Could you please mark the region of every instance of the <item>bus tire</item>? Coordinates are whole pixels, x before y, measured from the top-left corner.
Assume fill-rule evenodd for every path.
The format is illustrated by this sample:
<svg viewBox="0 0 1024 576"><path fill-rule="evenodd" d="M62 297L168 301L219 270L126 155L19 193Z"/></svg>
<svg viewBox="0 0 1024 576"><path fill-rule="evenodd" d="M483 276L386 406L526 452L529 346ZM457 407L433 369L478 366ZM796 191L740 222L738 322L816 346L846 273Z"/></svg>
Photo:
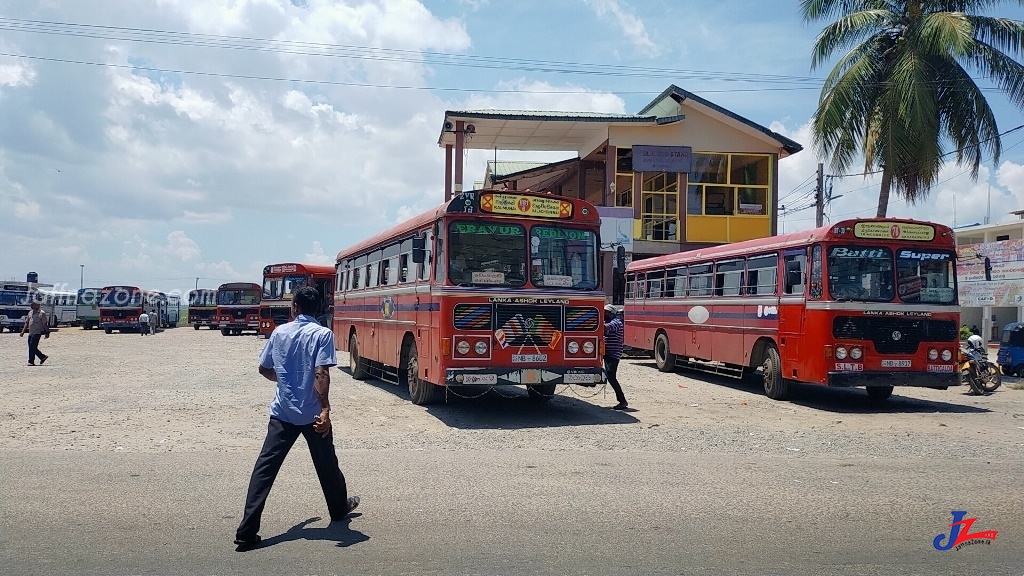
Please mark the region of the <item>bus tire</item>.
<svg viewBox="0 0 1024 576"><path fill-rule="evenodd" d="M358 353L358 345L355 333L350 336L348 352L349 352L349 366L352 378L356 380L366 380L368 373Z"/></svg>
<svg viewBox="0 0 1024 576"><path fill-rule="evenodd" d="M198 331L200 328L201 327L197 324L193 324L194 330Z"/></svg>
<svg viewBox="0 0 1024 576"><path fill-rule="evenodd" d="M222 335L224 336L228 336L231 334L231 330L227 328L224 328L220 329Z"/></svg>
<svg viewBox="0 0 1024 576"><path fill-rule="evenodd" d="M873 401L883 401L889 398L892 394L894 387L892 386L870 386L865 388L869 398Z"/></svg>
<svg viewBox="0 0 1024 576"><path fill-rule="evenodd" d="M110 328L106 328L105 330L105 334L112 334L112 329Z"/></svg>
<svg viewBox="0 0 1024 576"><path fill-rule="evenodd" d="M675 369L676 359L675 355L670 350L669 341L665 332L659 332L655 338L654 347L654 357L656 365L659 371L664 372L673 372Z"/></svg>
<svg viewBox="0 0 1024 576"><path fill-rule="evenodd" d="M550 382L550 384L528 385L527 390L529 399L536 402L549 402L556 392L556 384Z"/></svg>
<svg viewBox="0 0 1024 576"><path fill-rule="evenodd" d="M765 393L770 398L777 400L785 400L789 395L789 382L783 376L781 366L781 359L775 345L767 347L762 365L763 372L762 376Z"/></svg>
<svg viewBox="0 0 1024 576"><path fill-rule="evenodd" d="M410 400L417 405L426 405L437 401L440 397L441 388L420 378L418 366L418 351L414 341L410 341L403 349L403 358L400 362L405 368L405 378L408 385Z"/></svg>

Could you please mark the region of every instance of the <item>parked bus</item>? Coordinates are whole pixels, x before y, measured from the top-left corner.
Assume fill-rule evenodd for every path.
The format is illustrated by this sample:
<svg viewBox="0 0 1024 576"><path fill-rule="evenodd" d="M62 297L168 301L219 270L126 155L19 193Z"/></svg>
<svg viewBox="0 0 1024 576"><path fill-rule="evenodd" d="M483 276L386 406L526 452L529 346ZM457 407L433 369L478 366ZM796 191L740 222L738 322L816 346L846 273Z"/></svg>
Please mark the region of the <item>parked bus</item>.
<svg viewBox="0 0 1024 576"><path fill-rule="evenodd" d="M0 282L0 332L5 328L11 332L20 332L23 327L33 299L41 302L41 307L50 317L51 326L55 326L54 321L52 303L44 301L38 294L38 290L54 287L49 284L41 284L35 281L36 277L33 273L29 273L30 282L8 281Z"/></svg>
<svg viewBox="0 0 1024 576"><path fill-rule="evenodd" d="M546 400L555 393L557 384L596 384L604 381L602 308L605 302L599 279L599 218L594 206L582 200L538 194L480 190L461 193L450 202L337 254L338 289L335 299L334 331L339 349L349 351L351 373L357 380L372 375L407 385L413 403L426 404L440 399L448 386L490 387L496 385L525 385L531 399Z"/></svg>
<svg viewBox="0 0 1024 576"><path fill-rule="evenodd" d="M77 308L76 313L79 324L86 330L90 330L99 326L100 315L99 314L99 308L101 288L82 288L77 293Z"/></svg>
<svg viewBox="0 0 1024 576"><path fill-rule="evenodd" d="M291 320L291 296L294 291L303 286L311 286L317 289L323 300L316 316L320 323L330 328L331 322L335 275L335 266L289 263L269 265L264 268L262 297L260 303L260 316L258 334L267 338L276 327Z"/></svg>
<svg viewBox="0 0 1024 576"><path fill-rule="evenodd" d="M952 230L944 225L895 219L847 220L818 229L636 261L627 266L625 344L652 352L659 371L685 366L739 377L760 367L765 394L774 399L786 399L793 382L840 387L865 386L870 397L879 401L890 397L894 386L916 386L942 389L959 384L957 359L959 315L955 269L955 242Z"/></svg>
<svg viewBox="0 0 1024 576"><path fill-rule="evenodd" d="M77 312L77 292L50 290L39 290L38 294L42 305L50 316L51 326L54 327L62 325L69 326L78 325Z"/></svg>
<svg viewBox="0 0 1024 576"><path fill-rule="evenodd" d="M189 292L188 321L195 330L199 330L202 325L213 329L218 329L218 323L216 318L217 298L217 291L213 289L197 289Z"/></svg>
<svg viewBox="0 0 1024 576"><path fill-rule="evenodd" d="M258 334L260 321L260 307L262 288L258 283L225 283L218 288L216 315L222 335L227 336L231 334L238 335L245 331L250 330Z"/></svg>
<svg viewBox="0 0 1024 576"><path fill-rule="evenodd" d="M106 334L111 334L113 330L137 332L141 330L140 315L145 311L154 323L159 318L160 308L160 299L158 293L132 286L108 286L101 289L100 302L100 327L104 329Z"/></svg>
<svg viewBox="0 0 1024 576"><path fill-rule="evenodd" d="M180 301L181 299L179 294L168 294L166 301L165 323L165 327L170 328L178 327L177 326L180 320L180 314L181 310Z"/></svg>

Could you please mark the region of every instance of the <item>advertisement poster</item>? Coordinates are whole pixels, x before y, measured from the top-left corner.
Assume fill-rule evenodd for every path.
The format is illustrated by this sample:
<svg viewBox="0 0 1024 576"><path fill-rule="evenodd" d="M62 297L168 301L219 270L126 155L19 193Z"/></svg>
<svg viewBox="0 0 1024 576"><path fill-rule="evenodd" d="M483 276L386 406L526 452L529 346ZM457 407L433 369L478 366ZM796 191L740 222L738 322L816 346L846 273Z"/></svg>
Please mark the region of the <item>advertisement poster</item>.
<svg viewBox="0 0 1024 576"><path fill-rule="evenodd" d="M957 275L959 286L958 295L961 306L976 306L1014 307L1024 305L1024 240L1009 240L989 243L962 245L957 248ZM985 281L985 257L987 257L991 266L991 281Z"/></svg>

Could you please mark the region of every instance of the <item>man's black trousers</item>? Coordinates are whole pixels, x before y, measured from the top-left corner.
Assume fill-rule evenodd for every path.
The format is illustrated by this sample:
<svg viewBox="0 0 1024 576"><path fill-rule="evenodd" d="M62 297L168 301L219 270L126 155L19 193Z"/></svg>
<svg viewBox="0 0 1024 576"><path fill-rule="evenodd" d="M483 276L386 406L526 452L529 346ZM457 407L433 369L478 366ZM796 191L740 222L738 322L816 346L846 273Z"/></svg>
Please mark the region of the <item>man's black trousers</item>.
<svg viewBox="0 0 1024 576"><path fill-rule="evenodd" d="M275 479L289 451L300 434L305 438L325 497L331 520L342 520L347 514L347 489L345 479L340 470L333 443L333 430L325 437L315 431L312 424L299 426L271 417L268 426L268 432L250 479L243 518L236 532L236 538L251 540L258 534L263 510Z"/></svg>

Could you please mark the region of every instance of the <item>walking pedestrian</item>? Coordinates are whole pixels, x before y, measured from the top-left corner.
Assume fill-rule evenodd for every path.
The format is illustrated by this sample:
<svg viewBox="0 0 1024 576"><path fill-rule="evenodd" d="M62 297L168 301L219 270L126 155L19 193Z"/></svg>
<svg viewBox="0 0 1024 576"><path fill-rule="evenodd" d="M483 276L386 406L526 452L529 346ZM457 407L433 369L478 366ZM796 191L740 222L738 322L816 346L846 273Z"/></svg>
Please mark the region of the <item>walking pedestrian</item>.
<svg viewBox="0 0 1024 576"><path fill-rule="evenodd" d="M623 350L623 325L615 307L607 304L604 309L605 322L604 326L605 346L604 364L608 381L615 393L618 403L612 409L623 410L627 408L628 404L617 378L617 369Z"/></svg>
<svg viewBox="0 0 1024 576"><path fill-rule="evenodd" d="M31 310L27 316L20 335L23 338L26 332L29 332L28 347L28 365L32 366L36 365L35 360L38 356L40 365L44 364L48 357L39 350L38 346L41 338L49 339L49 317L41 308L39 302L33 300L30 305Z"/></svg>
<svg viewBox="0 0 1024 576"><path fill-rule="evenodd" d="M139 317L140 327L140 332L142 336L149 334L150 330L150 318L148 314L144 311Z"/></svg>
<svg viewBox="0 0 1024 576"><path fill-rule="evenodd" d="M318 309L319 295L314 287L303 287L292 293L292 312L294 320L280 326L273 331L260 357L258 373L277 384L276 394L269 407L270 416L267 435L251 476L242 520L236 531L235 544L242 550L252 548L260 542L259 530L262 512L274 481L289 451L300 434L305 438L325 497L331 521L341 521L359 505L359 497L348 497L345 478L340 469L334 447L329 403L330 367L336 365L335 340L331 330L320 325L313 316Z"/></svg>

